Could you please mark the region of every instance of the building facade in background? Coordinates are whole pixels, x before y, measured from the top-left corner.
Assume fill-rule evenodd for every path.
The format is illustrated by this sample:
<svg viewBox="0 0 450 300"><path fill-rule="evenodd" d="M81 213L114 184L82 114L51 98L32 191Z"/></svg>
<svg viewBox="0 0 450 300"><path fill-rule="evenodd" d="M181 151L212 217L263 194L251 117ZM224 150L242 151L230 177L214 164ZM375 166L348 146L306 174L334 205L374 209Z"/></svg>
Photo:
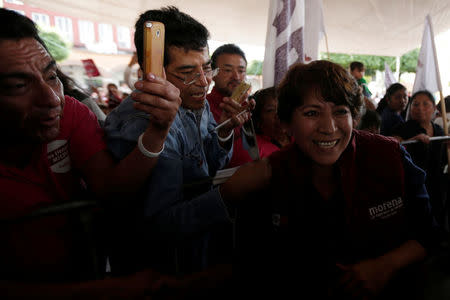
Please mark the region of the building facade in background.
<svg viewBox="0 0 450 300"><path fill-rule="evenodd" d="M62 13L45 10L38 7L30 6L19 0L3 0L3 8L10 9L28 17L38 24L44 30L54 29L69 43L75 48L91 51L96 53L111 54L131 54L135 49L132 40L133 34L132 29L124 26L112 24L99 23L94 20L82 19L67 15Z"/></svg>

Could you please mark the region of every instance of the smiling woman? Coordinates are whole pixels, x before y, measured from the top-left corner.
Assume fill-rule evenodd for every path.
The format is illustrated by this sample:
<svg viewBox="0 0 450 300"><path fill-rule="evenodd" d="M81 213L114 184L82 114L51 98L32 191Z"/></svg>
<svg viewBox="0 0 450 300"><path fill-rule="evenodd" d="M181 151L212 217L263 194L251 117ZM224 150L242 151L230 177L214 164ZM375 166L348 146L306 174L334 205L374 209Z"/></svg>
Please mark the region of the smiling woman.
<svg viewBox="0 0 450 300"><path fill-rule="evenodd" d="M327 61L315 61L308 64L297 64L291 67L278 87L279 118L293 135L294 143L272 154L267 159L243 165L219 188L225 203L235 203L238 207L238 250L240 277L246 279L244 284L252 295L264 285L264 293L279 299L288 298L293 295L313 293L318 298L358 299L362 298L395 299L414 278L397 277L407 265L412 270L407 276L415 274L412 264L419 262L425 257L426 249L435 243L435 224L430 212L429 199L424 186L424 172L413 164L409 156L396 141L377 135L353 129L354 120L362 103L361 91L349 73L338 65ZM399 279L394 285L390 280L395 276ZM298 275L300 270L309 277Z"/></svg>

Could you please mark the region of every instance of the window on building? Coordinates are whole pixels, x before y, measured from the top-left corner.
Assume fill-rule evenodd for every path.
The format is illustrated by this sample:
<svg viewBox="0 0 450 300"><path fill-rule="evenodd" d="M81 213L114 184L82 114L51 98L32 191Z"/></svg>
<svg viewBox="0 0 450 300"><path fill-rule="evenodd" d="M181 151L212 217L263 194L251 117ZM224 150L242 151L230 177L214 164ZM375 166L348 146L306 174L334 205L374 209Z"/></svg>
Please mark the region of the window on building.
<svg viewBox="0 0 450 300"><path fill-rule="evenodd" d="M102 42L107 43L111 43L114 41L113 38L113 32L112 25L108 24L102 24L102 23L98 25L99 33L99 41Z"/></svg>
<svg viewBox="0 0 450 300"><path fill-rule="evenodd" d="M118 41L118 45L120 48L124 48L128 49L131 48L130 33L130 31L128 27L120 26L117 27Z"/></svg>
<svg viewBox="0 0 450 300"><path fill-rule="evenodd" d="M9 3L18 5L22 5L24 4L23 1L15 0L5 0L5 3Z"/></svg>
<svg viewBox="0 0 450 300"><path fill-rule="evenodd" d="M49 16L45 14L37 13L32 12L31 17L32 15L32 20L36 23L42 27L50 27L50 20Z"/></svg>
<svg viewBox="0 0 450 300"><path fill-rule="evenodd" d="M86 44L95 42L94 25L92 22L84 20L79 20L78 22L79 36L80 42Z"/></svg>
<svg viewBox="0 0 450 300"><path fill-rule="evenodd" d="M69 41L73 42L73 34L72 21L71 19L66 17L56 16L55 19L55 25L63 36Z"/></svg>

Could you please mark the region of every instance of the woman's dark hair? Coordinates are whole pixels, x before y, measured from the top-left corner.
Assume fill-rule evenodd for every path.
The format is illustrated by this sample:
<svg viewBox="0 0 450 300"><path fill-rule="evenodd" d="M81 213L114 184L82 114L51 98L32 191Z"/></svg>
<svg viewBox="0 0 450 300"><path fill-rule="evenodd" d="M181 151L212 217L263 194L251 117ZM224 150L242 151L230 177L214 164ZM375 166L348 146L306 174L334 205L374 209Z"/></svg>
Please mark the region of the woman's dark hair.
<svg viewBox="0 0 450 300"><path fill-rule="evenodd" d="M381 124L381 117L376 111L372 110L366 110L366 111L362 116L360 121L358 125L358 129L363 130L373 127L378 128L380 128Z"/></svg>
<svg viewBox="0 0 450 300"><path fill-rule="evenodd" d="M388 104L388 101L393 94L400 90L406 90L406 87L403 85L399 83L394 83L389 86L384 96L379 102L377 106L376 111L381 115L384 109Z"/></svg>
<svg viewBox="0 0 450 300"><path fill-rule="evenodd" d="M282 122L290 123L293 113L297 107L301 106L304 102L305 98L314 93L323 97L324 101L331 102L337 105L345 105L349 107L353 118L357 117L363 102L362 93L357 83L348 71L339 65L325 60L318 60L307 64L299 63L292 65L277 88L279 105L278 108L278 116Z"/></svg>
<svg viewBox="0 0 450 300"><path fill-rule="evenodd" d="M274 87L268 87L270 88L261 89L257 91L252 95L249 97L254 99L256 103L256 105L253 111L252 115L252 119L254 123L255 129L255 133L258 134L262 134L260 125L261 123L261 117L263 110L264 107L267 101L271 99L277 99L277 95L276 88Z"/></svg>
<svg viewBox="0 0 450 300"><path fill-rule="evenodd" d="M106 87L107 87L108 92L109 94L110 87L113 87L118 88L116 84L114 83L108 83Z"/></svg>
<svg viewBox="0 0 450 300"><path fill-rule="evenodd" d="M435 107L436 104L435 99L431 92L430 92L427 90L421 90L416 92L412 95L410 103L419 95L423 95L427 97L432 103Z"/></svg>

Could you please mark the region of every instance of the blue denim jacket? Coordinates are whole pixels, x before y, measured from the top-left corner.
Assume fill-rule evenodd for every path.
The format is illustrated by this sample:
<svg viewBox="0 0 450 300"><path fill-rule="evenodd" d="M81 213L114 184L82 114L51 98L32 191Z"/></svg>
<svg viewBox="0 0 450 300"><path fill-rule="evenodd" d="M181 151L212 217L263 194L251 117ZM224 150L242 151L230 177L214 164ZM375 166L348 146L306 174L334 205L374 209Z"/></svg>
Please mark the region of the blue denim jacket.
<svg viewBox="0 0 450 300"><path fill-rule="evenodd" d="M160 234L173 241L180 241L203 232L207 232L213 225L230 222L230 218L226 207L221 198L217 188L210 187L209 190L191 199L185 199L183 192L183 184L190 183L209 176L214 176L216 172L227 164L232 154L232 150L226 150L220 146L217 135L212 129L217 125L209 108L209 104L205 100L205 107L201 112L201 120L197 121L195 113L182 107L180 107L165 142L165 149L161 154L148 182L146 197L144 205L143 217L151 221L149 225L149 232ZM121 159L133 150L139 136L148 126L149 115L133 108L132 98L127 98L114 110L108 116L105 123L108 148L116 158Z"/></svg>

